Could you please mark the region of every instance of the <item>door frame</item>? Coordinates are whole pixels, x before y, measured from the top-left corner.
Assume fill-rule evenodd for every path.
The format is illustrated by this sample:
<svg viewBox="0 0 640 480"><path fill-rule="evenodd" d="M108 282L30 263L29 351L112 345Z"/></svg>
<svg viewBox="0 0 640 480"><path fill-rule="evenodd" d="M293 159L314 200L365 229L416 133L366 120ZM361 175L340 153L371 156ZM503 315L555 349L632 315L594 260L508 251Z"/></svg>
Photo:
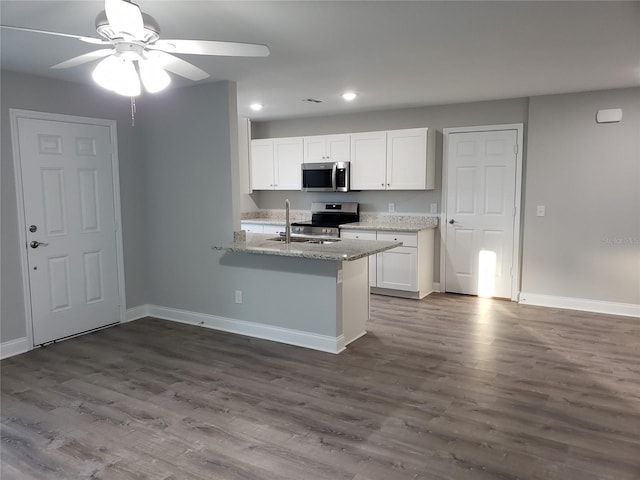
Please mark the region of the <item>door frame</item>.
<svg viewBox="0 0 640 480"><path fill-rule="evenodd" d="M33 338L33 321L28 262L25 203L23 187L22 168L22 159L20 155L19 143L18 120L22 118L100 126L105 126L109 128L112 147L112 185L114 197L115 222L116 228L115 237L116 247L118 291L120 299L119 318L120 323L125 322L125 292L122 231L119 177L116 121L110 120L9 108L10 118L14 174L18 215L21 272L23 288L26 329L26 335L31 349L34 349Z"/></svg>
<svg viewBox="0 0 640 480"><path fill-rule="evenodd" d="M441 199L442 211L440 222L440 232L441 236L440 249L440 292L446 292L446 256L447 234L446 222L447 214L448 179L448 159L450 134L510 130L516 130L517 136L516 169L514 207L514 220L513 224L514 232L512 262L511 301L518 301L519 295L521 266L520 255L520 243L522 224L521 224L523 164L524 124L519 122L514 124L503 124L463 127L453 127L443 128L443 151L442 174L442 195Z"/></svg>

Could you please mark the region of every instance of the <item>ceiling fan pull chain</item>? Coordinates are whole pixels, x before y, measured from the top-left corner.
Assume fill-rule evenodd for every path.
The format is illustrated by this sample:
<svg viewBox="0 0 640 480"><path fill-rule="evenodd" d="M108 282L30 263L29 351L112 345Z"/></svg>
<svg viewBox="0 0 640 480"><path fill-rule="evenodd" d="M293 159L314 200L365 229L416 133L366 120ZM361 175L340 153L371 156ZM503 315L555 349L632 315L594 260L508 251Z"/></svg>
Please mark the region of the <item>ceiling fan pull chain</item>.
<svg viewBox="0 0 640 480"><path fill-rule="evenodd" d="M131 101L131 126L134 127L135 125L135 116L136 110L135 97L133 96L130 97Z"/></svg>

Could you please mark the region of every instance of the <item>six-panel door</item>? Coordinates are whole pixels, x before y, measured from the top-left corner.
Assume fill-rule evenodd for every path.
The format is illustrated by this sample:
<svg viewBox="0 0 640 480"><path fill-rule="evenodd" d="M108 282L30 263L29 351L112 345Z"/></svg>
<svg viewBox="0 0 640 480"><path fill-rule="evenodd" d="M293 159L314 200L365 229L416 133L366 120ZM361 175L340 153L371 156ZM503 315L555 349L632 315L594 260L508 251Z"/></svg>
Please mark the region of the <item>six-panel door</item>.
<svg viewBox="0 0 640 480"><path fill-rule="evenodd" d="M110 128L105 126L26 118L18 118L19 149L24 199L30 288L34 346L120 321L120 290L119 286L112 157L113 147Z"/></svg>

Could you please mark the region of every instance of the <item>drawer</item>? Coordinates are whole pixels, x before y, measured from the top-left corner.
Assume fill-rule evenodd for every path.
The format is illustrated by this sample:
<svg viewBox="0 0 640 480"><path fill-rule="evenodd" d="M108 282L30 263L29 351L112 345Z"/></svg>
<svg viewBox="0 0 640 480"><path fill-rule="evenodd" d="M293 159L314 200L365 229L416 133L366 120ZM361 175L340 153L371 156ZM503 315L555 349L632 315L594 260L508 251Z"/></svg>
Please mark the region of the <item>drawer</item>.
<svg viewBox="0 0 640 480"><path fill-rule="evenodd" d="M262 224L258 224L247 222L242 222L241 225L241 229L247 231L247 232L258 233L263 233L264 229Z"/></svg>
<svg viewBox="0 0 640 480"><path fill-rule="evenodd" d="M285 231L285 226L283 225L285 224L281 225L266 224L263 228L263 232L266 233L273 234L277 234Z"/></svg>
<svg viewBox="0 0 640 480"><path fill-rule="evenodd" d="M403 247L417 247L417 233L388 232L383 232L379 231L377 234L377 240L386 241L399 241L403 242Z"/></svg>
<svg viewBox="0 0 640 480"><path fill-rule="evenodd" d="M342 230L341 228L340 235L341 238L350 239L374 240L376 240L376 231L356 230Z"/></svg>

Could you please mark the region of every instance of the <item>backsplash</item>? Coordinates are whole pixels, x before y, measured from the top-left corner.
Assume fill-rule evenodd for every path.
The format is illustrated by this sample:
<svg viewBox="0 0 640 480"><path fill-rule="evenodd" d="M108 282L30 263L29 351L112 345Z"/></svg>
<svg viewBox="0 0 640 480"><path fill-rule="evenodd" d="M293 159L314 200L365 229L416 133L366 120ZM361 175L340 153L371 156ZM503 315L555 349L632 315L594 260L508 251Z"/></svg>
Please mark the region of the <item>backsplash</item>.
<svg viewBox="0 0 640 480"><path fill-rule="evenodd" d="M376 213L360 212L360 223L367 223L384 225L405 224L423 224L437 226L439 217L438 215L408 214L400 214Z"/></svg>
<svg viewBox="0 0 640 480"><path fill-rule="evenodd" d="M411 214L404 214L400 213L396 214L360 212L360 223L367 223L384 225L405 224L423 224L437 226L439 217L438 215ZM266 220L285 223L285 209L272 209L270 210L261 210L250 212L244 212L241 216L241 220ZM290 222L296 222L311 221L311 215L309 211L301 210L290 210Z"/></svg>
<svg viewBox="0 0 640 480"><path fill-rule="evenodd" d="M261 210L249 212L243 212L241 215L241 220L267 220L285 223L285 209L271 209L269 210ZM290 210L290 222L296 222L311 221L311 215L310 211L300 210Z"/></svg>

